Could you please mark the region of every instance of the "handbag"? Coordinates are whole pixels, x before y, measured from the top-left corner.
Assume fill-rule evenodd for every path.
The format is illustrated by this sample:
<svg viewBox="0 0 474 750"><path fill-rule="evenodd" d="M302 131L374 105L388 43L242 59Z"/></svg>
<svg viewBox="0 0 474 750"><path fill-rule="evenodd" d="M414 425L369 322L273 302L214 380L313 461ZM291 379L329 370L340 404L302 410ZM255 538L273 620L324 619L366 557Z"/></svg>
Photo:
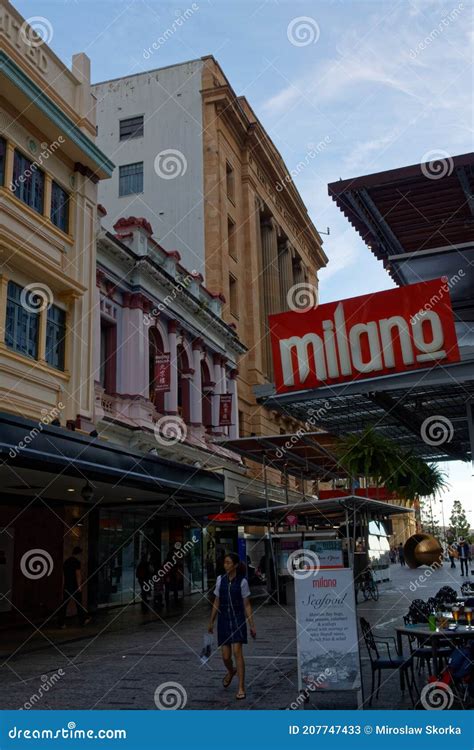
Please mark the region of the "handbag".
<svg viewBox="0 0 474 750"><path fill-rule="evenodd" d="M203 647L201 651L200 658L201 664L205 664L211 656L213 644L213 636L209 633L205 633L203 639Z"/></svg>

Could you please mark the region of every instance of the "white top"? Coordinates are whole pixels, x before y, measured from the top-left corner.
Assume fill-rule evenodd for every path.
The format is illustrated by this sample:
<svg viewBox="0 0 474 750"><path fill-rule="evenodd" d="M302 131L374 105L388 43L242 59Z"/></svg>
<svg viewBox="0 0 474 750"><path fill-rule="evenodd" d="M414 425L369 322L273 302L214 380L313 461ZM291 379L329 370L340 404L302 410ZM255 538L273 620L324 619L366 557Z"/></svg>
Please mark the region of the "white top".
<svg viewBox="0 0 474 750"><path fill-rule="evenodd" d="M242 578L241 585L241 593L243 598L250 597L250 590L248 582L246 578ZM214 595L219 598L219 591L222 577L221 575L217 577L216 586L214 591Z"/></svg>

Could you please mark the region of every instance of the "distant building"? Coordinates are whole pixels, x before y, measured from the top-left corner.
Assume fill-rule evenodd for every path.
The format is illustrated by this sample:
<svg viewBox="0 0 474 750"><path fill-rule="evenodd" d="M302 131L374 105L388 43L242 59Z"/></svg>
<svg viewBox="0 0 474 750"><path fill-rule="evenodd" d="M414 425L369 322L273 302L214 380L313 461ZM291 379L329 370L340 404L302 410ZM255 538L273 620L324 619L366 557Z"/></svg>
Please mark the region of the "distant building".
<svg viewBox="0 0 474 750"><path fill-rule="evenodd" d="M267 316L298 303L298 293L309 289L309 297L315 304L318 284L317 271L327 263L320 238L294 185L288 168L244 96L238 98L218 63L210 56L189 62L96 84L93 88L97 100L99 145L118 164L111 181L100 188L100 202L106 207L111 227L123 215L143 216L152 224L158 241L168 251L178 250L184 266L200 272L209 291L224 296L223 318L236 326L237 334L248 350L239 363L239 431L241 435L268 435L294 431L298 424L256 404L253 386L273 381ZM308 152L307 167L313 169L318 147Z"/></svg>

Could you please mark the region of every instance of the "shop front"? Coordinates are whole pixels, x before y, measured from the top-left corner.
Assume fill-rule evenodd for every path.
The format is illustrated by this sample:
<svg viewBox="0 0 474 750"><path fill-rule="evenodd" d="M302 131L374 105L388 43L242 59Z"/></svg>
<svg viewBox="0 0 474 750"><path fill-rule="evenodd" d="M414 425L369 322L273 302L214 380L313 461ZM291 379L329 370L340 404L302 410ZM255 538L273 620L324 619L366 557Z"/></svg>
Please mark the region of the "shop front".
<svg viewBox="0 0 474 750"><path fill-rule="evenodd" d="M205 520L208 515L220 511L225 497L222 477L218 474L164 459L154 455L144 455L103 440L51 425L35 431L34 438L20 452L16 448L27 434L32 434L35 426L29 419L1 413L0 470L0 560L4 562L0 579L4 617L13 618L18 611L34 619L52 617L62 598L62 563L76 545L82 548L82 573L84 584L84 596L90 611L103 607L124 605L139 599L136 571L140 560L145 554L156 572L171 552L185 548L177 556L181 573L179 577L179 597L203 590L206 586L205 555L206 545ZM45 568L29 574L24 566L33 552Z"/></svg>

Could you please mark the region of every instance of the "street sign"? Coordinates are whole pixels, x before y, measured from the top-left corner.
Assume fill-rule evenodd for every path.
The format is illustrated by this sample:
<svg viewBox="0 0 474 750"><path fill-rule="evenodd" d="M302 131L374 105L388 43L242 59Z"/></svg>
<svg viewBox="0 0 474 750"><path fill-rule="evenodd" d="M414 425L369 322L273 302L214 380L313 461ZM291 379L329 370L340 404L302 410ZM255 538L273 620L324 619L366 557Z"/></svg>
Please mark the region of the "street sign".
<svg viewBox="0 0 474 750"><path fill-rule="evenodd" d="M305 571L300 575L295 575L295 592L298 670L299 689L313 691L335 690L340 691L359 690L361 686L360 666L353 578L353 572L350 568L313 571Z"/></svg>

